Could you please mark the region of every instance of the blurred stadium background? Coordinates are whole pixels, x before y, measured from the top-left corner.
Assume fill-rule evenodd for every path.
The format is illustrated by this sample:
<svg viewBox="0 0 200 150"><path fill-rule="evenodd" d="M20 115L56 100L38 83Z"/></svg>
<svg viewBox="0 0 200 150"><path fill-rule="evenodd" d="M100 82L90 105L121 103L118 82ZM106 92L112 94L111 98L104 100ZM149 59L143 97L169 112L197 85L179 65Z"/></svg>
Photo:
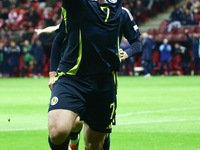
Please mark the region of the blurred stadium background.
<svg viewBox="0 0 200 150"><path fill-rule="evenodd" d="M200 110L199 94L200 88L200 83L199 76L190 76L194 74L195 66L193 57L192 44L186 37L185 30L188 29L188 35L192 37L195 32L199 37L200 28L199 24L200 18L200 4L199 0L123 0L123 6L129 9L139 27L141 33L148 33L149 38L151 38L154 46L152 55L153 67L152 74L154 78L145 79L138 75L144 75L144 70L141 63L142 59L142 53L138 54L131 59L127 74L126 72L125 63L121 68L119 79L117 119L117 126L114 127L111 136L111 150L167 150L171 149L192 150L200 149L200 120L199 116ZM51 46L56 33L44 33L39 36L37 36L33 29L42 29L48 26L53 26L60 23L61 5L61 1L57 0L41 0L37 1L25 0L0 0L0 102L0 149L5 150L49 150L47 139L48 135L47 124L47 112L50 95L50 91L48 87L48 78L40 79L36 80L31 78L35 75L42 77L48 77L50 62ZM160 71L161 64L159 47L163 42L163 38L167 38L172 48L171 57L175 51L174 43L178 43L186 48L189 52L190 61L188 63L189 69L184 77L183 75L182 64L182 59L178 54L170 60L170 75L181 75L163 77ZM35 72L35 62L38 58L42 61L43 73ZM176 21L180 22L179 26L174 26L171 30L169 25ZM81 134L80 148L84 150L83 138L83 134ZM38 49L45 52L35 55L34 52ZM16 43L15 50L12 50L11 42ZM165 65L163 74L167 76L167 68ZM139 77L129 77L124 75L134 75ZM134 67L134 72L132 72L132 64ZM190 13L185 13L188 9ZM30 77L25 79L20 77Z"/></svg>
<svg viewBox="0 0 200 150"><path fill-rule="evenodd" d="M42 29L48 26L53 26L60 23L61 6L62 2L59 0L46 0L48 1L40 0L1 0L0 3L0 67L0 77L14 77L12 76L30 77L37 76L39 72L41 77L48 76L51 50L51 45L56 33L44 33L38 36L34 31L34 29ZM167 75L167 67L164 65L164 73L160 72L160 54L159 47L162 43L163 39L167 38L172 48L171 55L175 52L174 44L178 42L182 46L186 47L191 58L187 65L190 68L186 74L194 74L195 67L192 53L192 43L187 38L185 34L185 29L188 29L188 33L191 38L195 32L199 34L200 30L199 24L200 16L200 5L199 0L123 0L123 6L128 9L129 9L135 21L139 27L141 34L147 32L149 36L153 41L154 45L152 57L153 65L152 75ZM142 59L142 52L133 57L131 63L128 67L128 73L126 73L125 65L123 65L119 74L122 75L144 75L144 70L141 63ZM183 75L181 56L177 55L170 60L170 75ZM36 54L38 47L37 42L38 38L41 42L40 51L42 53ZM12 51L12 42L16 43L17 49L16 51ZM41 67L35 63L37 59L41 59ZM171 23L179 21L178 25L170 25ZM134 65L134 70L131 69Z"/></svg>

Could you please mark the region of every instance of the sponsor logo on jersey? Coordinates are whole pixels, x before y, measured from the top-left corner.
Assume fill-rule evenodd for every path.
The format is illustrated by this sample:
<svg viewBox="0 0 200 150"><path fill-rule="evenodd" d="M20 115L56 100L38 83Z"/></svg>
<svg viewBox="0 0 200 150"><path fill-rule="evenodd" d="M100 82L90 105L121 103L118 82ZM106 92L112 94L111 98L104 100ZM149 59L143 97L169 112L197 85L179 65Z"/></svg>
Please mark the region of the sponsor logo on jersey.
<svg viewBox="0 0 200 150"><path fill-rule="evenodd" d="M116 0L107 0L111 3L116 3L118 1Z"/></svg>
<svg viewBox="0 0 200 150"><path fill-rule="evenodd" d="M133 27L135 31L138 30L138 26L136 25L134 26Z"/></svg>
<svg viewBox="0 0 200 150"><path fill-rule="evenodd" d="M51 105L56 105L58 102L58 98L57 97L53 97L51 100Z"/></svg>

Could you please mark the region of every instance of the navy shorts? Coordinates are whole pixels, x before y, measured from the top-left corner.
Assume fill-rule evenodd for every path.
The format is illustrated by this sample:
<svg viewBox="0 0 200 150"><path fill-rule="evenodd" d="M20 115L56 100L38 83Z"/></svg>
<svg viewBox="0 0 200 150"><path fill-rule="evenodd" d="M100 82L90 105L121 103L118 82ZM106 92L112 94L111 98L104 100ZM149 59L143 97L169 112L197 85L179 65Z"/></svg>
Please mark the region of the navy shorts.
<svg viewBox="0 0 200 150"><path fill-rule="evenodd" d="M80 118L88 124L92 130L99 132L107 133L111 133L112 125L113 118L115 114L116 86L114 76L112 73L106 74L101 74L89 76L77 76L69 75L62 73L57 73L61 75L53 85L52 95L50 102L49 111L56 109L63 109L70 110L74 112L79 114Z"/></svg>

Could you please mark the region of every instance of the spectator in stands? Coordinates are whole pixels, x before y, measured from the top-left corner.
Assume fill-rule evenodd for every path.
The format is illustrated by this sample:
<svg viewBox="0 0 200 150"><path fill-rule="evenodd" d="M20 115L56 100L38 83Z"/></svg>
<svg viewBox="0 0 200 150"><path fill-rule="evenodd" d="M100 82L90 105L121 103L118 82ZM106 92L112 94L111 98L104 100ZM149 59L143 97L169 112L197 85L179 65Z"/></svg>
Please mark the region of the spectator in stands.
<svg viewBox="0 0 200 150"><path fill-rule="evenodd" d="M12 32L12 35L10 39L11 41L15 41L16 45L22 46L21 45L23 44L23 40L22 36L20 36L18 32L14 32L13 34Z"/></svg>
<svg viewBox="0 0 200 150"><path fill-rule="evenodd" d="M192 5L191 1L189 0L185 0L185 3L184 3L183 7L190 10Z"/></svg>
<svg viewBox="0 0 200 150"><path fill-rule="evenodd" d="M19 25L18 33L23 39L27 39L26 35L28 34L28 33L25 26L22 24ZM29 41L31 38L30 36L30 38Z"/></svg>
<svg viewBox="0 0 200 150"><path fill-rule="evenodd" d="M132 15L134 15L134 11L136 6L133 1L131 1L128 6L125 7L129 7L128 8Z"/></svg>
<svg viewBox="0 0 200 150"><path fill-rule="evenodd" d="M199 0L195 0L191 7L192 12L195 13L199 13L200 11L200 4Z"/></svg>
<svg viewBox="0 0 200 150"><path fill-rule="evenodd" d="M189 69L188 64L190 60L190 56L189 51L185 48L187 47L182 46L181 47L179 43L175 43L174 48L175 46L175 52L174 52L172 57L174 58L176 55L180 55L180 56L182 60L182 69L184 73L185 76L189 70L190 72L190 67Z"/></svg>
<svg viewBox="0 0 200 150"><path fill-rule="evenodd" d="M163 73L163 68L164 64L167 64L167 67L168 75L170 75L170 66L171 54L171 50L172 50L171 46L168 42L168 39L165 38L163 41L163 44L160 45L159 49L161 53L160 62L161 60L161 69L160 71L162 75Z"/></svg>
<svg viewBox="0 0 200 150"><path fill-rule="evenodd" d="M40 68L40 72L41 76L39 77L43 78L43 70L44 66L43 68L44 56L44 51L41 40L40 39L36 39L35 42L36 42L33 47L32 50L34 54L35 67L34 78L37 78L38 76L38 71Z"/></svg>
<svg viewBox="0 0 200 150"><path fill-rule="evenodd" d="M182 25L194 25L195 23L195 19L193 13L191 13L189 9L185 9L184 17L182 18L184 18L182 22Z"/></svg>
<svg viewBox="0 0 200 150"><path fill-rule="evenodd" d="M47 7L45 8L43 13L45 14L43 15L45 19L50 19L52 16L52 8L51 7Z"/></svg>
<svg viewBox="0 0 200 150"><path fill-rule="evenodd" d="M8 22L13 23L17 20L18 15L16 11L15 12L15 7L14 3L11 7L11 9L9 13L8 14Z"/></svg>
<svg viewBox="0 0 200 150"><path fill-rule="evenodd" d="M4 8L3 7L0 11L0 18L4 19L4 21L8 19L8 13L6 13L6 9Z"/></svg>
<svg viewBox="0 0 200 150"><path fill-rule="evenodd" d="M26 1L25 5L24 3L22 7L26 9L31 7L32 5L32 4L31 0L26 0Z"/></svg>
<svg viewBox="0 0 200 150"><path fill-rule="evenodd" d="M21 2L21 0L9 0L13 5L14 3L16 7L19 7Z"/></svg>
<svg viewBox="0 0 200 150"><path fill-rule="evenodd" d="M130 58L125 60L121 62L121 67L120 72L121 70L121 75L124 75L123 72L123 66L125 66L125 75L130 75L129 74L129 64L131 69L131 74L134 75L134 61L133 57ZM127 39L125 38L123 38L121 43L120 46L120 47L123 51L127 49L127 47L128 49L130 45Z"/></svg>
<svg viewBox="0 0 200 150"><path fill-rule="evenodd" d="M11 4L9 0L1 0L3 5L3 8L8 9L10 9Z"/></svg>
<svg viewBox="0 0 200 150"><path fill-rule="evenodd" d="M51 7L56 4L56 0L46 0L46 7Z"/></svg>
<svg viewBox="0 0 200 150"><path fill-rule="evenodd" d="M42 20L38 22L38 26L35 28L39 29L42 29L46 27L46 22L43 20ZM58 24L59 24L59 23L58 22Z"/></svg>
<svg viewBox="0 0 200 150"><path fill-rule="evenodd" d="M0 39L5 39L5 32L4 28L0 28Z"/></svg>
<svg viewBox="0 0 200 150"><path fill-rule="evenodd" d="M3 45L5 44L2 42L0 42L0 77L4 76L2 75L6 73L5 69L5 65L7 64L5 64L7 60L7 47Z"/></svg>
<svg viewBox="0 0 200 150"><path fill-rule="evenodd" d="M174 9L170 16L170 21L173 22L174 21L178 21L182 22L183 20L184 12L182 8L178 6L180 5L176 4L174 7Z"/></svg>
<svg viewBox="0 0 200 150"><path fill-rule="evenodd" d="M26 27L27 31L32 32L34 31L34 25L32 21L28 21Z"/></svg>
<svg viewBox="0 0 200 150"><path fill-rule="evenodd" d="M157 8L158 10L158 12L163 12L163 11L165 7L165 0L154 0L154 8ZM175 0L173 0L173 1L174 1Z"/></svg>
<svg viewBox="0 0 200 150"><path fill-rule="evenodd" d="M4 30L4 38L7 39L11 39L12 35L12 30L7 26L9 25L5 25Z"/></svg>
<svg viewBox="0 0 200 150"><path fill-rule="evenodd" d="M151 76L153 64L152 65L152 60L153 48L152 50L153 43L151 38L149 38L147 33L143 33L141 37L142 39L143 48L142 59L142 64L144 68L145 73L145 77L147 77Z"/></svg>
<svg viewBox="0 0 200 150"><path fill-rule="evenodd" d="M137 23L138 25L138 21L140 21L141 14L144 12L145 8L142 3L141 0L137 0L137 3L134 11L134 15L136 18L136 20L135 20Z"/></svg>
<svg viewBox="0 0 200 150"><path fill-rule="evenodd" d="M147 16L150 17L151 17L156 14L153 13L153 6L154 0L149 0L148 3L147 7L146 8L147 12Z"/></svg>
<svg viewBox="0 0 200 150"><path fill-rule="evenodd" d="M19 12L19 14L16 21L19 23L19 22L23 20L25 11L23 10L25 9L20 9Z"/></svg>
<svg viewBox="0 0 200 150"><path fill-rule="evenodd" d="M31 53L32 45L29 44L31 43L27 40L25 40L24 43L24 45L22 49L23 50L24 60L24 71L25 75L23 76L27 77L28 67L30 67L30 69L33 69L33 60L34 58L32 54Z"/></svg>
<svg viewBox="0 0 200 150"><path fill-rule="evenodd" d="M46 22L47 26L55 26L56 24L56 22L59 18L58 14L56 12L55 15L54 13L50 19L46 19Z"/></svg>
<svg viewBox="0 0 200 150"><path fill-rule="evenodd" d="M200 63L199 52L198 53L199 49L199 35L197 33L193 33L193 37L190 37L188 33L188 29L186 29L185 32L186 35L188 40L192 42L192 59L194 60L195 66L195 74L198 74L198 71Z"/></svg>
<svg viewBox="0 0 200 150"><path fill-rule="evenodd" d="M149 2L149 0L141 0L142 4L146 7L148 6Z"/></svg>
<svg viewBox="0 0 200 150"><path fill-rule="evenodd" d="M20 53L21 50L20 47L16 45L15 41L11 41L10 43L10 47L8 48L9 56L9 63L11 74L11 76L15 76L14 69L16 67L20 77L19 63Z"/></svg>
<svg viewBox="0 0 200 150"><path fill-rule="evenodd" d="M5 26L4 19L2 18L0 18L0 28L4 28Z"/></svg>
<svg viewBox="0 0 200 150"><path fill-rule="evenodd" d="M9 67L8 60L9 57L7 45L6 47L5 44L2 42L0 42L0 47L2 48L0 48L2 51L0 52L3 52L3 69L4 77L9 77L9 73L10 69Z"/></svg>
<svg viewBox="0 0 200 150"><path fill-rule="evenodd" d="M37 25L37 20L39 16L38 13L33 6L31 6L28 11L25 15L25 19L23 20L30 21L32 22L34 26Z"/></svg>

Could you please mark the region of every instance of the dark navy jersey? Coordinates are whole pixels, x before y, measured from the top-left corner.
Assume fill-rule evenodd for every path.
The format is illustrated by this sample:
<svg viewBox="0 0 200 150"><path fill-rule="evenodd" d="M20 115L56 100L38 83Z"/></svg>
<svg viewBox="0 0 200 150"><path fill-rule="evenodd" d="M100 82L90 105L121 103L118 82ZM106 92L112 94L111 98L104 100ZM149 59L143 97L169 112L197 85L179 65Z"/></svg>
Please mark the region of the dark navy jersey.
<svg viewBox="0 0 200 150"><path fill-rule="evenodd" d="M131 56L141 51L142 50L141 48L133 49L132 45L133 46L137 45L136 44L135 40L139 38L140 37L140 33L138 27L133 19L132 15L131 14L128 9L122 7L122 10L120 18L120 35L118 35L121 42L122 35L128 40L131 45L126 51L127 51L128 55ZM59 27L57 36L56 37L54 40L52 48L51 63L51 70L49 71L56 71L58 67L58 65L57 65L61 58L60 59L61 51L61 44L67 35L65 31L65 25L62 19L62 21ZM130 42L134 41L134 43L132 43ZM130 52L128 53L128 49ZM63 48L62 51L64 51ZM60 50L59 52L57 51ZM56 47L53 47L54 46Z"/></svg>
<svg viewBox="0 0 200 150"><path fill-rule="evenodd" d="M120 31L120 40L121 42L122 34L129 42L130 44L130 41L134 40L140 37L140 33L138 27L135 22L129 10L123 7L122 8L122 15L120 21L120 26L121 24Z"/></svg>
<svg viewBox="0 0 200 150"><path fill-rule="evenodd" d="M118 37L120 24L121 6L122 1L120 0L67 0L63 0L62 8L62 12L64 17L65 27L65 31L67 34L62 46L64 48L64 52L59 65L59 70L66 73L70 75L88 75L95 74L101 72L105 72L118 71L120 62L118 50L119 41Z"/></svg>

